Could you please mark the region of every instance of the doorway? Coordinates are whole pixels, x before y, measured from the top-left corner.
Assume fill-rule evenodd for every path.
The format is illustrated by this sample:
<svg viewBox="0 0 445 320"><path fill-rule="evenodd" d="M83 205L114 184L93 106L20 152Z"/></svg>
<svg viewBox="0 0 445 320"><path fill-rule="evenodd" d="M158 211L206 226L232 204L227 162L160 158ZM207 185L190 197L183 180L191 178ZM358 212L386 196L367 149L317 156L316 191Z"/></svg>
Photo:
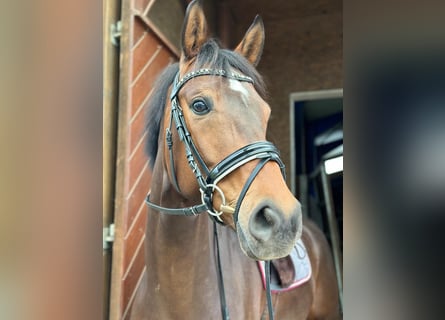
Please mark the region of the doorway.
<svg viewBox="0 0 445 320"><path fill-rule="evenodd" d="M329 90L292 93L290 97L290 144L291 164L290 169L291 179L291 190L301 203L303 214L315 222L324 233L331 247L333 254L340 294L340 303L342 303L343 211L343 89L338 89Z"/></svg>

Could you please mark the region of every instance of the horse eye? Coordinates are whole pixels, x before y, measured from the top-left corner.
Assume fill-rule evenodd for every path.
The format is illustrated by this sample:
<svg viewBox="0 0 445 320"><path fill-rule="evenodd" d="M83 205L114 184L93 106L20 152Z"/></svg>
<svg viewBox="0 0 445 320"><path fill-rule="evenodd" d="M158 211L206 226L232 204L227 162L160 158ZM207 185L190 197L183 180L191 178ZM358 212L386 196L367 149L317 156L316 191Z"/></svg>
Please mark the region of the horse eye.
<svg viewBox="0 0 445 320"><path fill-rule="evenodd" d="M210 110L209 106L207 104L204 100L200 99L193 101L191 107L193 112L198 115L202 115L207 114Z"/></svg>

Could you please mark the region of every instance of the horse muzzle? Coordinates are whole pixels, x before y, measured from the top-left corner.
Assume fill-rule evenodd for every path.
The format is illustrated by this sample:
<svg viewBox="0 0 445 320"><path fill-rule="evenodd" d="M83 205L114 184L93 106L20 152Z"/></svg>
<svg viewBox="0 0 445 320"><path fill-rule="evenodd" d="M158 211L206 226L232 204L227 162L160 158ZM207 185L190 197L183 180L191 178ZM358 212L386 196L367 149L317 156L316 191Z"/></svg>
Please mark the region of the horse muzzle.
<svg viewBox="0 0 445 320"><path fill-rule="evenodd" d="M258 260L270 260L280 258L289 254L297 241L301 236L302 228L302 224L301 205L295 200L296 204L290 211L285 214L279 207L272 202L266 200L258 204L252 211L248 219L243 219L244 223L239 221L236 226L238 236L241 247L244 253L251 258Z"/></svg>

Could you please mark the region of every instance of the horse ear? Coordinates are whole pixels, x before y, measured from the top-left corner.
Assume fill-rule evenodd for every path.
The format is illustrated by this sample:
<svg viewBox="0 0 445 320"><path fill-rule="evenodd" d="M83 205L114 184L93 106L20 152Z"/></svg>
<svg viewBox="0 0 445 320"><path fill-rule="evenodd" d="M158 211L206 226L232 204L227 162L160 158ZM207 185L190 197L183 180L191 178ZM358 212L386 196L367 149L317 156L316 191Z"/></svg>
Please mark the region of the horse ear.
<svg viewBox="0 0 445 320"><path fill-rule="evenodd" d="M205 18L203 9L200 0L193 0L188 6L186 11L184 23L182 29L182 37L181 41L182 50L182 54L185 59L188 60L196 56L204 42L207 40L207 24Z"/></svg>
<svg viewBox="0 0 445 320"><path fill-rule="evenodd" d="M258 14L254 20L252 24L247 31L243 39L234 51L244 56L252 65L256 66L260 60L263 49L265 36L264 29L264 25L261 18Z"/></svg>

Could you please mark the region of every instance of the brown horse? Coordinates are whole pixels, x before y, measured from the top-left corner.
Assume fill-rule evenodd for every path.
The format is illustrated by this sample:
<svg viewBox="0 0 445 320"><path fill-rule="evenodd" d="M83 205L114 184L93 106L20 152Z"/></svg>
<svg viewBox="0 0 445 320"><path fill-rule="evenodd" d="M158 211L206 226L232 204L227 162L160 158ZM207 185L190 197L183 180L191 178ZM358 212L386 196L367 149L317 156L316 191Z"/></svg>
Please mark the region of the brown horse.
<svg viewBox="0 0 445 320"><path fill-rule="evenodd" d="M264 99L265 91L261 77L254 68L259 61L264 43L264 28L261 19L257 17L236 49L232 51L221 49L214 40L207 38L205 17L200 3L194 0L188 7L182 33L182 52L179 64L170 65L159 78L149 104L147 150L153 170L152 187L148 200L149 208L145 242L146 270L131 310L131 319L221 319L221 305L225 303L231 319L266 319L267 313L266 296L256 260L272 260L288 255L300 237L306 246L312 266L312 278L297 289L271 296L276 319L339 319L337 283L328 245L321 232L309 220L303 223L300 205L288 188L283 177L284 167L274 146L265 140L270 108ZM218 282L219 267L223 278ZM222 299L220 291L222 285L225 290ZM215 231L219 240L215 246ZM213 223L209 216L221 224Z"/></svg>

